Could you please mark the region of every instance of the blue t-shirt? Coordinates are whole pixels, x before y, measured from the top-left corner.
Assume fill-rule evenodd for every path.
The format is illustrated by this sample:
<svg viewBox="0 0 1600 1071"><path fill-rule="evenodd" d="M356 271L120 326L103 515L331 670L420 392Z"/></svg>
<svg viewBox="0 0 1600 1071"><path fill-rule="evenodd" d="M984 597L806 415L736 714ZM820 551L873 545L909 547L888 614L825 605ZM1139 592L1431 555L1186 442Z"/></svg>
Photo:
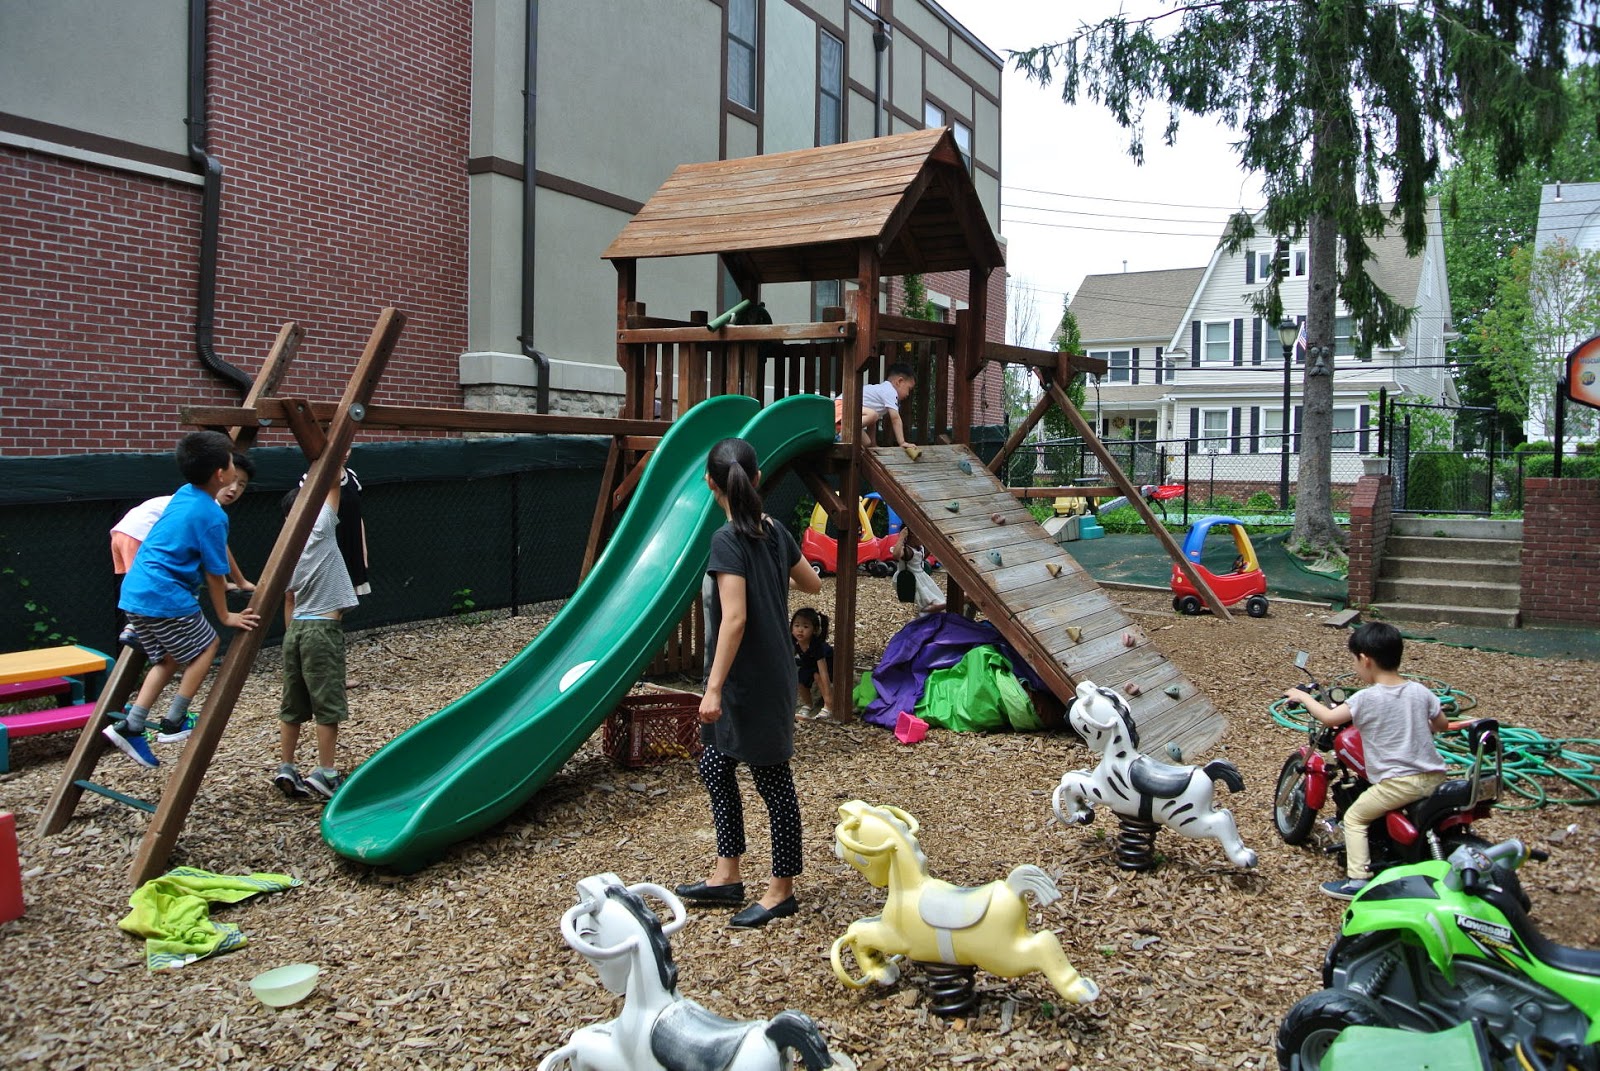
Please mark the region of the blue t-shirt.
<svg viewBox="0 0 1600 1071"><path fill-rule="evenodd" d="M120 590L119 608L128 613L160 618L183 617L199 611L200 605L195 593L205 574L227 577L229 570L227 554L228 517L212 496L194 485L186 485L176 492L138 551Z"/></svg>

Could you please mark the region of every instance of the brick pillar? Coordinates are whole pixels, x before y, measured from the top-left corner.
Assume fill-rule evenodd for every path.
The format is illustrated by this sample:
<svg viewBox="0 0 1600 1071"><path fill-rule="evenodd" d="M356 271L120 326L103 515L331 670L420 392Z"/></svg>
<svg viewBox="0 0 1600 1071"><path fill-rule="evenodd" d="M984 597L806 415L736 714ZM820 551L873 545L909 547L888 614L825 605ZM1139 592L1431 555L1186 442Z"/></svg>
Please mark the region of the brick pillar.
<svg viewBox="0 0 1600 1071"><path fill-rule="evenodd" d="M1524 621L1557 624L1600 626L1600 479L1528 478L1524 485L1524 512L1521 569L1521 611Z"/></svg>
<svg viewBox="0 0 1600 1071"><path fill-rule="evenodd" d="M1377 581L1392 520L1393 480L1389 475L1364 475L1358 480L1351 498L1348 548L1348 599L1351 606L1369 606L1375 597Z"/></svg>

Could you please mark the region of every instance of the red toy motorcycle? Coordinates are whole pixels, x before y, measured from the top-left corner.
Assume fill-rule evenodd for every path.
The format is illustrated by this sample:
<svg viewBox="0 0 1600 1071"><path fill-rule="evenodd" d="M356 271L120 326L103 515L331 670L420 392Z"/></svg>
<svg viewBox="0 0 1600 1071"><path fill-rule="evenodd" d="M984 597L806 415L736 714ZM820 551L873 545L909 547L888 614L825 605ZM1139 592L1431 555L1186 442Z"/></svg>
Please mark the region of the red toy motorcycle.
<svg viewBox="0 0 1600 1071"><path fill-rule="evenodd" d="M1459 725L1467 732L1474 762L1464 777L1447 779L1428 796L1391 812L1368 828L1373 872L1392 866L1446 858L1461 844L1483 849L1490 844L1473 833L1472 822L1488 816L1500 790L1503 754L1496 720L1480 719ZM1320 822L1324 851L1343 855L1343 834L1339 824L1348 807L1369 787L1360 735L1352 723L1334 729L1310 717L1308 740L1289 756L1281 769L1274 796L1274 824L1284 840L1294 846L1308 841L1318 824L1318 814L1332 797L1336 817ZM1295 665L1311 680L1307 691L1331 707L1346 699L1339 688L1326 692L1307 668L1307 652L1298 653ZM1526 900L1519 884L1513 894Z"/></svg>

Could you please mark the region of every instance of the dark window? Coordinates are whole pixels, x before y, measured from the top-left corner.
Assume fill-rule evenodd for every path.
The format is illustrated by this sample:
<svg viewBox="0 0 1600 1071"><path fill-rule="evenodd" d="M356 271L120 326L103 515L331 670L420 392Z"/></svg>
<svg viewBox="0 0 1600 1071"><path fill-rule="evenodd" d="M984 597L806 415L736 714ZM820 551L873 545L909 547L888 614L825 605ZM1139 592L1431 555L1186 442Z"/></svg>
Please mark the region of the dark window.
<svg viewBox="0 0 1600 1071"><path fill-rule="evenodd" d="M728 32L727 53L728 83L727 92L729 100L752 110L756 109L757 0L728 0Z"/></svg>
<svg viewBox="0 0 1600 1071"><path fill-rule="evenodd" d="M813 285L813 305L812 318L813 322L822 322L824 310L829 307L843 307L841 280L818 280Z"/></svg>
<svg viewBox="0 0 1600 1071"><path fill-rule="evenodd" d="M819 31L820 56L818 88L818 145L827 145L843 141L843 43L825 31Z"/></svg>

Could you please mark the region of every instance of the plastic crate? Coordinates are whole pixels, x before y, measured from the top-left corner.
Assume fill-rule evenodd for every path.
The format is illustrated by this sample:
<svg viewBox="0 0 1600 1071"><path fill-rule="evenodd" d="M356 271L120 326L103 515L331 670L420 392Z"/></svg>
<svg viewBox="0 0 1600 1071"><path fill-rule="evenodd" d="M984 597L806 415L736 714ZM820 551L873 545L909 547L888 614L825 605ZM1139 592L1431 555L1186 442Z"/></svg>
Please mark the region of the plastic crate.
<svg viewBox="0 0 1600 1071"><path fill-rule="evenodd" d="M622 766L633 768L647 766L680 758L697 758L703 749L700 739L698 712L701 696L694 693L627 695L605 721L603 747L607 755Z"/></svg>

